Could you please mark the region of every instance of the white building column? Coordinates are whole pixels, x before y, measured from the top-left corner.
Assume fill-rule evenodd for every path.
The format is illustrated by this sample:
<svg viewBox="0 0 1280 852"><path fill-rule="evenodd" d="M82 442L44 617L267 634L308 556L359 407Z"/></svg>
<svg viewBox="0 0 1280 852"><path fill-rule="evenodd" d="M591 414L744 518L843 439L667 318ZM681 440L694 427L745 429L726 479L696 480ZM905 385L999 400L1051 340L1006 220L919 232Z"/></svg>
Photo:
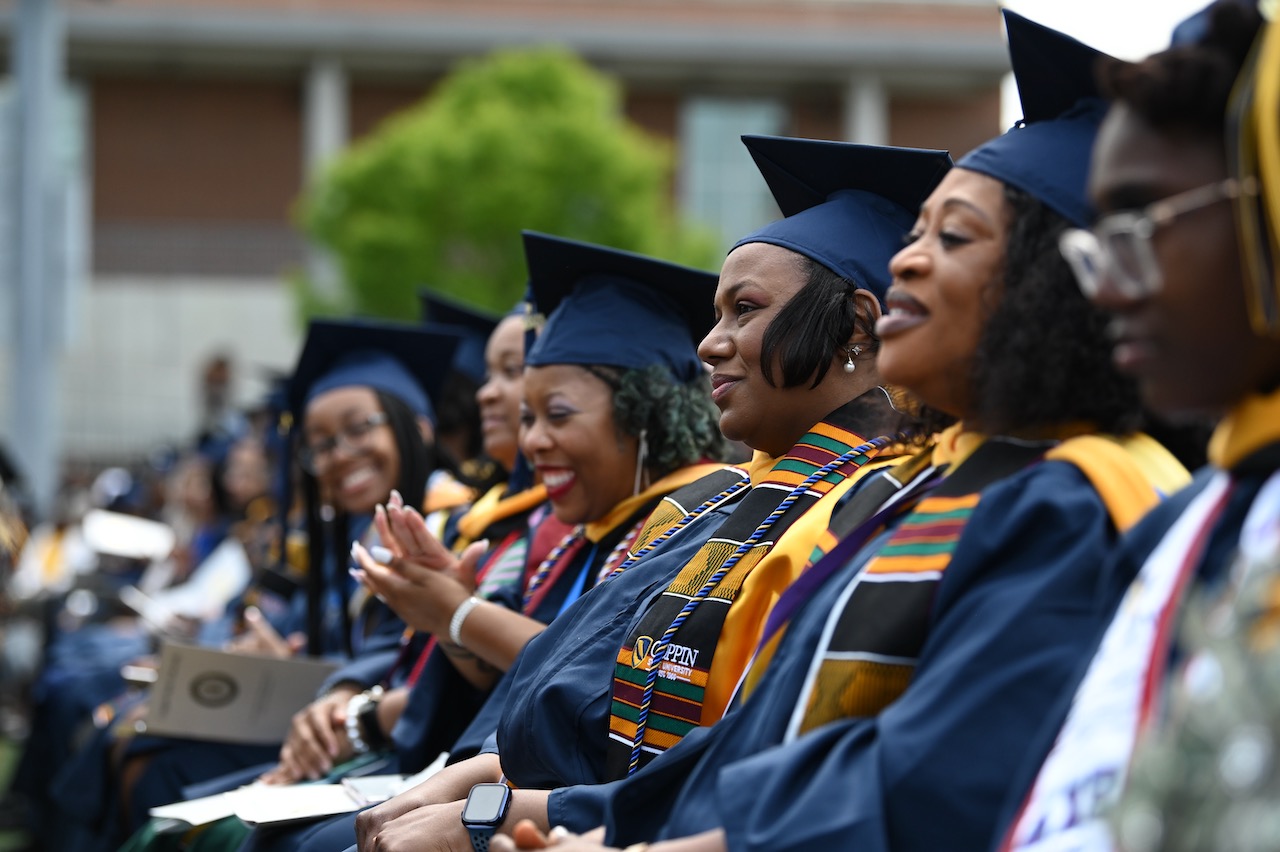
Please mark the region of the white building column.
<svg viewBox="0 0 1280 852"><path fill-rule="evenodd" d="M339 60L329 57L314 59L308 67L304 86L303 145L305 180L309 184L315 179L325 165L345 148L349 139L349 90L346 69ZM332 297L338 295L339 279L338 271L332 257L319 246L312 245L308 249L307 268L308 276L322 294Z"/></svg>
<svg viewBox="0 0 1280 852"><path fill-rule="evenodd" d="M843 113L844 117L843 134L846 140L864 144L889 145L889 108L888 95L882 80L875 73L861 72L852 77L845 89Z"/></svg>
<svg viewBox="0 0 1280 852"><path fill-rule="evenodd" d="M13 262L16 276L10 336L12 355L12 450L18 467L26 477L36 509L41 518L50 507L59 485L60 426L56 403L59 384L60 325L56 307L64 303L66 283L59 275L66 267L57 253L66 245L64 223L59 217L59 164L54 154L56 107L62 98L65 70L63 9L59 0L21 0L17 7L15 42L10 63L18 88L16 107L16 153L17 191L10 203L15 205L17 223L12 246L17 258L4 257L4 263Z"/></svg>

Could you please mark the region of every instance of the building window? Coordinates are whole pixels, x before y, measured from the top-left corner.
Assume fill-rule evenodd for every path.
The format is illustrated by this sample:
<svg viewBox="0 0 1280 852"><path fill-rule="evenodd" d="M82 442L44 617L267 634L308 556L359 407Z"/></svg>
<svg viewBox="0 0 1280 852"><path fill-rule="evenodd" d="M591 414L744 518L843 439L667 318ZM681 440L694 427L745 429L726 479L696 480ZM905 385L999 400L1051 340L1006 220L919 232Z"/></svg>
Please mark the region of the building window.
<svg viewBox="0 0 1280 852"><path fill-rule="evenodd" d="M681 200L684 213L718 232L726 251L735 241L780 215L768 189L740 138L744 134L778 135L786 125L786 109L784 103L768 99L694 97L683 102L680 126L681 175Z"/></svg>

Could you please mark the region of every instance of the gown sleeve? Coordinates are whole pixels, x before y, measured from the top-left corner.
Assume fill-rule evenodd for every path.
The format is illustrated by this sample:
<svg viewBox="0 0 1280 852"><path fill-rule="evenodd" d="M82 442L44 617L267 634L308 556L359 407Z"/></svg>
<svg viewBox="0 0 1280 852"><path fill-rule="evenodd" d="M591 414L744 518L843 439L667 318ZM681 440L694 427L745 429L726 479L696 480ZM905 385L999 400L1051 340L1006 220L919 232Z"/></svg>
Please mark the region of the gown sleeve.
<svg viewBox="0 0 1280 852"><path fill-rule="evenodd" d="M1117 537L1106 509L1082 475L1071 464L1049 462L987 491L966 528L934 599L930 632L908 690L877 717L841 720L719 768L711 802L731 850L845 848L859 851L989 848L1010 776L1026 755L1027 743L1057 696L1060 684L1074 673L1102 618L1097 593L1101 569Z"/></svg>

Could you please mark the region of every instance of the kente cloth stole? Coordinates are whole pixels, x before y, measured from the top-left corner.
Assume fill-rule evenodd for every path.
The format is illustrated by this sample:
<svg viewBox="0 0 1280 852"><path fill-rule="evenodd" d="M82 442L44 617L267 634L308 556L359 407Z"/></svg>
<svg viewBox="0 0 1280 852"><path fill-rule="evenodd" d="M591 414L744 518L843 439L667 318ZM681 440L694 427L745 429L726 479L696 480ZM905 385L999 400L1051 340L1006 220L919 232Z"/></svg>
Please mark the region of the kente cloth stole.
<svg viewBox="0 0 1280 852"><path fill-rule="evenodd" d="M932 452L926 451L913 456L894 468L881 471L867 477L856 492L836 509L825 532L818 540L803 572L783 593L769 613L757 647L741 679L731 706L747 700L765 673L793 615L849 557L857 553L863 544L881 531L890 519L909 509L931 488L941 481L939 470L932 463ZM903 498L887 508L889 501L904 490Z"/></svg>
<svg viewBox="0 0 1280 852"><path fill-rule="evenodd" d="M825 645L817 651L788 732L788 740L836 719L875 716L902 694L910 682L918 658L928 636L935 593L984 488L1042 459L1047 447L991 439L910 508L855 579L840 594L829 614Z"/></svg>
<svg viewBox="0 0 1280 852"><path fill-rule="evenodd" d="M622 778L680 740L689 730L701 724L703 698L716 647L727 613L748 575L792 524L829 491L852 474L888 443L887 438L846 460L794 496L794 502L768 526L767 532L737 559L736 563L684 618L665 646L665 653L652 686L647 711L643 702L656 643L670 630L689 604L791 494L812 476L866 443L859 435L828 422L819 423L745 495L713 537L706 542L640 620L617 655L610 716L610 739L607 749L607 778ZM707 483L709 491L731 489L736 472ZM669 528L670 514L652 525L649 532ZM635 742L642 728L641 743Z"/></svg>
<svg viewBox="0 0 1280 852"><path fill-rule="evenodd" d="M626 560L618 567L618 571L625 570L648 553L677 535L692 522L707 512L742 499L751 485L747 471L734 467L726 467L679 489L663 499L644 522L629 546Z"/></svg>

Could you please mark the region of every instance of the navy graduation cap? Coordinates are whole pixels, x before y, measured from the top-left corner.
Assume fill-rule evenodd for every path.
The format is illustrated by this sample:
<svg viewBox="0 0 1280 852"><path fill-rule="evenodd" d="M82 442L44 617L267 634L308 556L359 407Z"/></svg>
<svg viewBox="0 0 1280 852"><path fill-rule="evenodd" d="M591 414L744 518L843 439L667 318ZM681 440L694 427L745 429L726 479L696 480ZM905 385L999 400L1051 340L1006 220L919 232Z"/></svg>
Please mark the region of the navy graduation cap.
<svg viewBox="0 0 1280 852"><path fill-rule="evenodd" d="M534 306L548 320L526 354L525 365L596 364L637 370L655 364L665 366L678 381L689 382L704 372L695 348L715 323L713 301L718 277L714 274L620 250L527 231L522 234Z"/></svg>
<svg viewBox="0 0 1280 852"><path fill-rule="evenodd" d="M1258 5L1257 0L1215 0L1178 23L1172 33L1170 47L1201 44L1208 35L1214 7L1218 5L1236 5L1251 9L1256 9Z"/></svg>
<svg viewBox="0 0 1280 852"><path fill-rule="evenodd" d="M362 385L391 394L401 400L416 414L435 420L431 398L439 394L459 340L459 334L452 328L436 326L397 324L365 320L313 320L289 386L289 408L296 423L300 423L307 404L319 394L342 387Z"/></svg>
<svg viewBox="0 0 1280 852"><path fill-rule="evenodd" d="M461 335L453 359L453 366L477 383L483 383L486 371L485 350L488 340L501 317L481 310L457 300L425 289L419 291L423 320L455 327Z"/></svg>
<svg viewBox="0 0 1280 852"><path fill-rule="evenodd" d="M1034 196L1077 226L1089 226L1094 215L1085 191L1093 143L1106 110L1095 81L1094 67L1103 53L1057 31L1031 21L1004 8L1011 63L1018 87L1025 118L1007 133L985 143L960 159L956 166L986 174Z"/></svg>
<svg viewBox="0 0 1280 852"><path fill-rule="evenodd" d="M733 248L752 242L770 243L801 253L883 299L890 282L889 259L902 247L903 235L911 228L921 204L951 167L951 158L945 151L889 147L803 139L747 135L742 137L784 216L737 242Z"/></svg>

